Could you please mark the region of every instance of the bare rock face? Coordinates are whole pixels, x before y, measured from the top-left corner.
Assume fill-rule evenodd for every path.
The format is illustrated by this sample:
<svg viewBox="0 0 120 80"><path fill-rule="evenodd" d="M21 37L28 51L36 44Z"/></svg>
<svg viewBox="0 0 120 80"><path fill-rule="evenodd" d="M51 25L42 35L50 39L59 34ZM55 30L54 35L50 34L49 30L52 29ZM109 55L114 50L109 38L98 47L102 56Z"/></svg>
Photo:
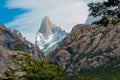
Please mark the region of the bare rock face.
<svg viewBox="0 0 120 80"><path fill-rule="evenodd" d="M0 74L9 66L14 66L10 59L8 55L11 54L16 54L21 52L22 50L22 52L30 54L32 57L37 58L42 58L44 57L43 53L36 45L31 43L24 38L22 37L21 33L16 30L9 29L4 26L5 25L0 25Z"/></svg>
<svg viewBox="0 0 120 80"><path fill-rule="evenodd" d="M51 29L52 29L52 23L47 15L43 20L41 26L40 30L39 31L39 32L44 33L45 33L49 34Z"/></svg>
<svg viewBox="0 0 120 80"><path fill-rule="evenodd" d="M63 41L61 45L57 47L57 49L52 52L48 55L47 54L46 59L50 61L51 63L58 64L62 64L64 67L66 74L71 75L71 74L73 75L80 72L81 69L92 69L97 68L103 66L116 66L120 65L120 26L119 24L115 26L111 25L107 26L109 27L105 27L94 25L90 25L78 24L78 26L77 24Z"/></svg>
<svg viewBox="0 0 120 80"><path fill-rule="evenodd" d="M0 76L2 76L4 71L8 68L6 67L15 67L15 66L9 58L10 58L9 55L18 53L14 51L11 51L7 49L0 45Z"/></svg>

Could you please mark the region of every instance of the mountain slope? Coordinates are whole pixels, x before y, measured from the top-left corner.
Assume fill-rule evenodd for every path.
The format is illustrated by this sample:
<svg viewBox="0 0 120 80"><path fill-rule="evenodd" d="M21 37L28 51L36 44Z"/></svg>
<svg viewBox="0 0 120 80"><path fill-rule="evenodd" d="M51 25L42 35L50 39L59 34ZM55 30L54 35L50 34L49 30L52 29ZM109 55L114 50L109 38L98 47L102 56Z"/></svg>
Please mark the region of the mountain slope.
<svg viewBox="0 0 120 80"><path fill-rule="evenodd" d="M0 25L0 75L4 70L5 72L5 70L8 66L12 66L15 67L15 66L11 61L9 55L21 53L25 52L23 53L27 53L29 54L35 58L43 58L44 56L42 51L35 45L31 43L24 38L22 37L21 33L16 30L9 29L4 26L5 25Z"/></svg>
<svg viewBox="0 0 120 80"><path fill-rule="evenodd" d="M76 25L68 35L62 42L60 46L56 47L58 48L52 52L48 55L47 54L46 59L50 61L50 63L57 64L62 64L65 70L64 70L67 75L73 75L79 73L81 70L86 69L92 69L101 67L114 66L112 67L120 66L120 25L118 24L117 26L109 25L108 27L104 27L95 25L90 25L78 24L80 25Z"/></svg>
<svg viewBox="0 0 120 80"><path fill-rule="evenodd" d="M53 24L52 23L48 17L46 16L43 20L40 28L36 35L36 43L39 47L41 49L49 53L50 52L54 50L61 42L66 36L68 34L59 27Z"/></svg>

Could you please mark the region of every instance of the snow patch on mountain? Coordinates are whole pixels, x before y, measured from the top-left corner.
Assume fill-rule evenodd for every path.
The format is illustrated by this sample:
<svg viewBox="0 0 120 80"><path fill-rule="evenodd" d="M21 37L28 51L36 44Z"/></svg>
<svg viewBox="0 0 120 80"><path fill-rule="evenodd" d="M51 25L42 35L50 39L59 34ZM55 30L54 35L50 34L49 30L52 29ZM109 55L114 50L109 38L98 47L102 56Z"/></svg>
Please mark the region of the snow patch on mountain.
<svg viewBox="0 0 120 80"><path fill-rule="evenodd" d="M66 37L67 33L59 27L54 24L52 24L52 23L48 17L46 16L43 20L41 26L36 35L36 43L39 47L41 49L47 52L51 52L52 51L59 45L62 40Z"/></svg>

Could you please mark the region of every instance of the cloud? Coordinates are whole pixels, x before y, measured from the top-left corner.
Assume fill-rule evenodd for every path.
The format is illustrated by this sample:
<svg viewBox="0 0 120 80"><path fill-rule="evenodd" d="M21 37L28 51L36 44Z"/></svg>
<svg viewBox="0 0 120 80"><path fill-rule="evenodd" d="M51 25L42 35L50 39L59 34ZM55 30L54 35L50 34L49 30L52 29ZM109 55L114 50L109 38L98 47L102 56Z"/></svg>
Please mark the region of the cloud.
<svg viewBox="0 0 120 80"><path fill-rule="evenodd" d="M71 0L67 1L69 0L8 0L7 4L5 5L10 9L19 8L25 10L27 10L28 11L20 15L16 16L14 20L6 24L6 26L11 27L9 28L14 28L20 31L23 35L25 37L30 41L34 43L35 41L35 37L36 33L40 27L41 22L42 20L45 16L49 16L52 22L68 32L70 32L74 25L82 23L85 23L86 19L87 19L88 11L87 3L82 0L77 1Z"/></svg>

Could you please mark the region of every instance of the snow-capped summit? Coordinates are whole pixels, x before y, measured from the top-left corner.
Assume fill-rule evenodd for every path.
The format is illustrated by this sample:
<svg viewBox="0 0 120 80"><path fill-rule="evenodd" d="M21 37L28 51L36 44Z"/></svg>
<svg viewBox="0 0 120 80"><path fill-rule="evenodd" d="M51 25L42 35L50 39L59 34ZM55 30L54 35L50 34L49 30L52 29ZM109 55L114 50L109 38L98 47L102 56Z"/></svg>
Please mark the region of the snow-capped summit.
<svg viewBox="0 0 120 80"><path fill-rule="evenodd" d="M36 43L39 47L41 49L47 52L50 52L54 50L66 36L68 34L59 27L54 24L53 25L48 16L46 16L42 21L40 28L37 33L36 36Z"/></svg>

